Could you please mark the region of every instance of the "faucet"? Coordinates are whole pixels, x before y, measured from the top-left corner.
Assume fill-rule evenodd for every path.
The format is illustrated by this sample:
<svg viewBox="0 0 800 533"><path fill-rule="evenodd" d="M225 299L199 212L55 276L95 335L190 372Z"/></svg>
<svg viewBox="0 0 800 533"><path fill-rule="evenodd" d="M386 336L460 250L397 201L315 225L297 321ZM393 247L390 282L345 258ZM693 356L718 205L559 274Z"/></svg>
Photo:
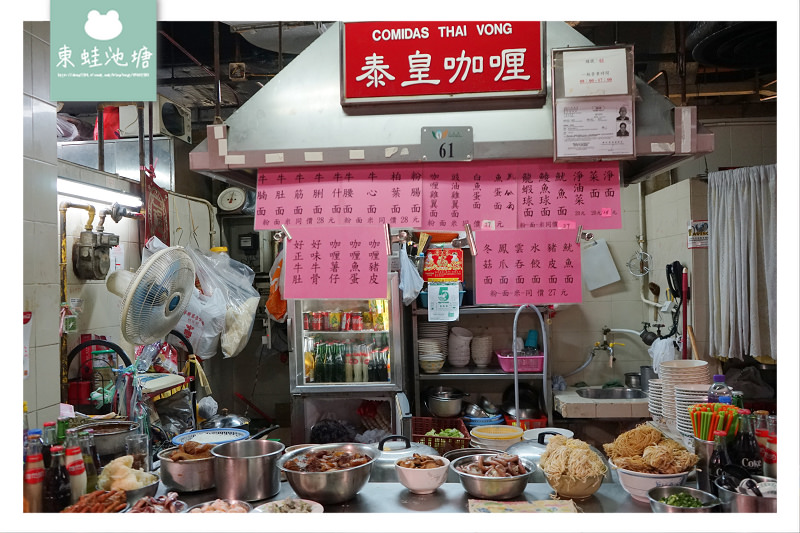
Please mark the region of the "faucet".
<svg viewBox="0 0 800 533"><path fill-rule="evenodd" d="M608 351L609 355L609 368L613 368L613 364L615 359L614 354L614 346L618 345L620 346L624 346L624 343L614 342L608 342L607 335L611 330L607 327L604 327L602 331L603 333L603 342L595 342L594 348L592 350L593 354L597 350L603 350Z"/></svg>

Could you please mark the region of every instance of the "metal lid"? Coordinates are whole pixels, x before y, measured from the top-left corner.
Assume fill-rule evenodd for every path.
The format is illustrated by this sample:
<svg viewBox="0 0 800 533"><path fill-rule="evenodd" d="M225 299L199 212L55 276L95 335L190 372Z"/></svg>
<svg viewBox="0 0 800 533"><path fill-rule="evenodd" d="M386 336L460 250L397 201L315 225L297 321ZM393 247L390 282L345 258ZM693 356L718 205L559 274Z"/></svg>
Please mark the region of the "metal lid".
<svg viewBox="0 0 800 533"><path fill-rule="evenodd" d="M235 414L229 414L228 409L223 408L219 414L215 415L203 422L201 426L205 429L214 428L234 428L246 425L250 423L250 419L246 417Z"/></svg>

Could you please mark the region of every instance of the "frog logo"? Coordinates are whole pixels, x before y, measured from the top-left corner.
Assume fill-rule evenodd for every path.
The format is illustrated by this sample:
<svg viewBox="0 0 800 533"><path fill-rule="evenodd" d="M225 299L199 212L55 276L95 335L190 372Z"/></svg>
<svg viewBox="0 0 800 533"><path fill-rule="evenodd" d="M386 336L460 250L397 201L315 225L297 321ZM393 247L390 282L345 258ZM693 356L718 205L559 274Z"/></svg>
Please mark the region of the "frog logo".
<svg viewBox="0 0 800 533"><path fill-rule="evenodd" d="M103 41L111 40L117 37L121 34L123 27L116 10L110 10L104 15L96 10L91 10L87 16L87 20L84 25L84 30L87 35L93 39Z"/></svg>

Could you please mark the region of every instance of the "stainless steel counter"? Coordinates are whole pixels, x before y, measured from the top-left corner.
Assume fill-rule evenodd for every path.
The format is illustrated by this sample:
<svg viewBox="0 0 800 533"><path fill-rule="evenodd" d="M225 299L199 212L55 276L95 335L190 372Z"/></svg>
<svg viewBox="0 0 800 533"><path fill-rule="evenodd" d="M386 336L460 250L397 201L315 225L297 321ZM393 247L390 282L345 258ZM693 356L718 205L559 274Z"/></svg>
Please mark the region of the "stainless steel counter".
<svg viewBox="0 0 800 533"><path fill-rule="evenodd" d="M386 483L369 483L350 501L340 504L324 506L326 513L402 513L406 512L455 513L467 513L469 496L458 482L447 482L431 495L414 495L399 483L388 482ZM585 513L628 513L651 512L649 505L635 501L618 483L603 483L598 491L588 499L576 501L576 505ZM553 491L547 483L530 483L522 495L511 501L524 501L549 500ZM216 499L216 492L212 490L193 493L182 493L179 498L191 505ZM282 481L279 494L274 497L250 503L255 507L264 503L292 496L297 497L288 482ZM162 484L159 488L158 495L165 493L166 489Z"/></svg>

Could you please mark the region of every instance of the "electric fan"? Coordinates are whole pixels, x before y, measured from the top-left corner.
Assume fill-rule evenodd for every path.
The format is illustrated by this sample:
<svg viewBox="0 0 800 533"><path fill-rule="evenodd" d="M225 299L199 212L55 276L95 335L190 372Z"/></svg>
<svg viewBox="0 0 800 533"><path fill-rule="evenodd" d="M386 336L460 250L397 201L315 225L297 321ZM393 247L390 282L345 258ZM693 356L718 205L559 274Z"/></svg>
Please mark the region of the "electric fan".
<svg viewBox="0 0 800 533"><path fill-rule="evenodd" d="M150 344L163 339L181 319L190 300L195 283L195 266L189 254L181 247L171 247L156 252L134 273L123 270L114 271L108 277L106 283L108 290L123 299L120 320L120 325L123 338L130 343L136 345Z"/></svg>

